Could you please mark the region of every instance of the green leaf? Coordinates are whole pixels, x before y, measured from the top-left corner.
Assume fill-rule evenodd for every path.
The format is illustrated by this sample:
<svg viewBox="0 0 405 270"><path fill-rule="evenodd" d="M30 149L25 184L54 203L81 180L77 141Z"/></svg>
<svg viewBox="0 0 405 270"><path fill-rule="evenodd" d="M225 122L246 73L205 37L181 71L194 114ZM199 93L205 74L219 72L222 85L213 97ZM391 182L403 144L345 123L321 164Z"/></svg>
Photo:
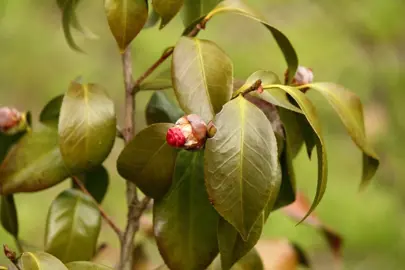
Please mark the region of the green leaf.
<svg viewBox="0 0 405 270"><path fill-rule="evenodd" d="M95 253L97 240L100 231L101 223L101 217L97 207L91 198L80 191L74 189L70 189L62 192L53 202L49 210L47 220L45 236L45 251L55 256L65 263L73 261L78 261L82 260L87 261L91 259Z"/></svg>
<svg viewBox="0 0 405 270"><path fill-rule="evenodd" d="M101 204L107 192L109 184L109 176L107 171L104 166L99 166L91 170L78 176L79 180L84 184L86 188L95 200L100 204ZM80 189L73 180L73 188Z"/></svg>
<svg viewBox="0 0 405 270"><path fill-rule="evenodd" d="M103 88L94 84L80 84L73 81L64 97L61 109L58 128L60 149L65 164L67 168L72 174L93 168L99 165L106 159L112 148L116 137L116 119L113 101L107 96Z"/></svg>
<svg viewBox="0 0 405 270"><path fill-rule="evenodd" d="M1 196L0 211L1 223L4 229L8 232L15 237L18 237L18 230L19 230L17 213L16 206L15 204L13 195L9 195L5 196Z"/></svg>
<svg viewBox="0 0 405 270"><path fill-rule="evenodd" d="M207 140L205 154L205 181L209 196L215 208L242 236L246 241L254 224L261 214L270 198L278 194L280 172L277 149L277 142L271 125L261 110L240 96L226 104L221 112L216 117L214 121L218 131L212 139Z"/></svg>
<svg viewBox="0 0 405 270"><path fill-rule="evenodd" d="M141 91L150 90L164 90L172 88L172 81L168 79L155 79L157 80L149 81L148 81L141 83L140 88Z"/></svg>
<svg viewBox="0 0 405 270"><path fill-rule="evenodd" d="M62 105L64 95L59 95L54 98L48 102L42 110L40 114L40 119L39 117L40 122L44 123L45 124L49 124L53 126L57 126L60 114L60 110Z"/></svg>
<svg viewBox="0 0 405 270"><path fill-rule="evenodd" d="M148 18L148 6L147 1L143 0L105 0L104 3L107 18L110 29L115 39L122 54L127 47L143 28Z"/></svg>
<svg viewBox="0 0 405 270"><path fill-rule="evenodd" d="M277 106L282 107L287 109L298 113L302 113L301 110L292 104L290 102L285 92L279 89L275 88L274 89L270 89L261 93L256 91L248 93L250 95L259 98ZM257 80L261 80L263 85L276 84L280 84L280 81L277 75L271 71L259 70L254 73L249 77L241 88L234 93L234 97L240 93L242 93L254 84Z"/></svg>
<svg viewBox="0 0 405 270"><path fill-rule="evenodd" d="M184 112L175 104L169 98L164 92L155 92L152 96L147 106L146 111L146 116L147 124L150 125L157 123L175 123L178 119L184 115Z"/></svg>
<svg viewBox="0 0 405 270"><path fill-rule="evenodd" d="M10 133L10 135L0 132L0 164L1 164L10 149L14 144L18 142L21 137L25 134L25 131L21 132L19 132L15 134L11 135Z"/></svg>
<svg viewBox="0 0 405 270"><path fill-rule="evenodd" d="M373 177L379 166L379 158L375 152L367 142L364 125L363 108L359 97L355 94L338 85L331 83L314 83L307 86L321 93L328 101L334 109L340 118L352 139L363 152L363 162L362 185L366 184Z"/></svg>
<svg viewBox="0 0 405 270"><path fill-rule="evenodd" d="M160 27L160 29L164 28L175 16L178 13L182 6L184 0L153 0L152 3L155 10L160 16L162 19Z"/></svg>
<svg viewBox="0 0 405 270"><path fill-rule="evenodd" d="M260 215L260 216L256 221L248 238L244 240L234 227L223 219L220 219L218 226L218 237L219 249L221 257L221 261L222 269L225 270L229 269L237 262L242 258L250 251L252 250L259 240L261 236L263 227L268 219L269 215L272 210L277 197L278 190L280 186L281 180L281 176L279 172L276 186L276 190L271 196L265 208Z"/></svg>
<svg viewBox="0 0 405 270"><path fill-rule="evenodd" d="M171 269L205 269L213 260L218 253L217 230L218 218L220 217L210 203L204 185L204 152L194 152L182 150L177 157L172 187L169 191L161 200L155 201L154 206L154 230L158 247L166 264Z"/></svg>
<svg viewBox="0 0 405 270"><path fill-rule="evenodd" d="M81 261L79 262L71 262L67 264L66 263L66 267L69 269L67 270L110 270L114 269L103 265L93 263L91 262Z"/></svg>
<svg viewBox="0 0 405 270"><path fill-rule="evenodd" d="M299 123L299 118L304 117L306 120L305 116L299 114L295 112L278 107L278 113L283 124L284 129L286 134L286 139L291 151L292 158L295 158L299 152L304 142L303 132Z"/></svg>
<svg viewBox="0 0 405 270"><path fill-rule="evenodd" d="M173 171L177 154L177 150L166 143L166 134L168 130L173 124L164 123L152 125L138 133L135 137L123 150L119 156L117 162L117 169L120 175L127 180L135 183L145 195L149 196L156 199L164 196L171 186Z"/></svg>
<svg viewBox="0 0 405 270"><path fill-rule="evenodd" d="M143 25L143 29L151 28L155 26L158 22L160 18L159 14L156 12L154 8L150 8L149 15L148 13L148 18L144 26Z"/></svg>
<svg viewBox="0 0 405 270"><path fill-rule="evenodd" d="M9 194L19 192L32 192L45 189L55 185L67 178L69 174L64 165L58 144L58 138L57 131L53 128L45 126L38 126L35 131L30 131L20 139L18 143L12 147L0 167L0 194Z"/></svg>
<svg viewBox="0 0 405 270"><path fill-rule="evenodd" d="M316 110L314 106L305 94L299 90L293 87L282 85L269 85L264 87L263 85L264 89L269 89L278 88L283 90L291 96L299 106L306 118L309 124L312 129L312 137L315 143L317 149L318 171L318 182L315 197L310 209L306 215L303 220L310 215L310 213L314 210L321 200L325 191L327 182L327 158L322 135L321 126Z"/></svg>
<svg viewBox="0 0 405 270"><path fill-rule="evenodd" d="M293 160L292 152L289 143L288 139L289 135L288 131L285 130L286 135L287 139L283 141L284 145L283 150L279 159L281 167L282 175L282 179L279 193L273 209L274 210L285 206L290 204L294 202L295 198L296 190L296 182L292 159Z"/></svg>
<svg viewBox="0 0 405 270"><path fill-rule="evenodd" d="M256 248L252 248L249 252L230 268L232 270L264 270L264 268L262 260ZM226 269L221 266L221 257L217 257L214 261L213 264L206 270L221 270Z"/></svg>
<svg viewBox="0 0 405 270"><path fill-rule="evenodd" d="M76 11L78 4L82 1L80 0L57 0L57 3L62 13L62 25L65 38L70 48L79 52L82 52L81 48L76 44L72 35L71 28L72 27L82 32L84 31L77 18Z"/></svg>
<svg viewBox="0 0 405 270"><path fill-rule="evenodd" d="M226 55L224 51L211 41L185 37L181 37L176 46L173 53L172 72L174 88L177 98L182 109L188 114L196 114L202 117L204 121L208 122L213 119L216 113L220 112L224 104L230 100L233 89L233 67L230 58Z"/></svg>
<svg viewBox="0 0 405 270"><path fill-rule="evenodd" d="M205 17L205 21L209 20L214 16L221 13L226 13L230 12L244 16L259 22L265 26L271 33L276 41L283 54L288 66L288 77L290 81L291 81L295 74L296 70L298 66L298 58L296 53L292 45L286 36L281 32L277 29L270 25L263 17L240 0L226 0L221 2Z"/></svg>
<svg viewBox="0 0 405 270"><path fill-rule="evenodd" d="M68 270L64 264L59 260L55 257L47 253L43 252L24 252L18 260L17 266L18 264L19 269L24 270Z"/></svg>
<svg viewBox="0 0 405 270"><path fill-rule="evenodd" d="M196 20L204 15L208 14L221 0L184 0L184 3L182 11L182 16L183 22L185 27L187 27L191 24Z"/></svg>

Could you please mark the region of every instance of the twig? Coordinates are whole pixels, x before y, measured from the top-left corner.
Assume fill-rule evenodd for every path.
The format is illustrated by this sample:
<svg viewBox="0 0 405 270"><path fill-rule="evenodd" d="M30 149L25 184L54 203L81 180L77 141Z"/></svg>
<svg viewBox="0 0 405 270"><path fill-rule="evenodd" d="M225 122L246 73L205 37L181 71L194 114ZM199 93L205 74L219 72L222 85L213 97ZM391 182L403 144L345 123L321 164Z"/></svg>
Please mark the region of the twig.
<svg viewBox="0 0 405 270"><path fill-rule="evenodd" d="M257 81L248 88L241 93L244 96L251 92L258 90L259 91L263 91L262 82L262 80L258 79Z"/></svg>
<svg viewBox="0 0 405 270"><path fill-rule="evenodd" d="M124 137L126 144L130 142L134 135L135 119L135 94L139 91L139 87L142 82L167 59L173 54L174 48L172 47L163 52L160 58L149 67L134 83L132 75L132 61L130 47L128 47L122 55L122 64L124 77L125 91L125 125L122 133ZM141 201L138 200L137 188L135 184L129 181L126 181L126 192L128 208L127 221L127 225L123 236L121 239L121 249L120 260L117 269L122 270L128 270L132 269L133 257L133 251L134 247L133 242L134 237L140 226L140 217L147 207L150 201L150 198L146 197ZM195 27L187 36L192 37L196 36L202 28L204 30L206 20L203 21L195 26Z"/></svg>
<svg viewBox="0 0 405 270"><path fill-rule="evenodd" d="M131 89L131 93L134 94L138 91L140 84L157 68L167 59L173 54L174 48L175 47L169 47L168 49L164 51L160 58L151 65L135 82ZM193 30L186 36L190 37L194 37L201 31L199 30L205 29L205 25L207 22L207 20L203 20L193 28Z"/></svg>
<svg viewBox="0 0 405 270"><path fill-rule="evenodd" d="M23 253L24 251L21 241L16 237L14 238L17 249L19 253Z"/></svg>
<svg viewBox="0 0 405 270"><path fill-rule="evenodd" d="M122 238L123 233L110 217L108 215L105 211L97 202L94 198L89 192L81 181L76 176L72 176L72 177L76 184L80 188L82 192L91 197L96 204L98 209L99 209L100 213L104 219L120 238Z"/></svg>
<svg viewBox="0 0 405 270"><path fill-rule="evenodd" d="M18 266L17 257L16 253L12 250L6 245L3 245L3 251L5 255L13 264L18 270L20 270L22 269Z"/></svg>

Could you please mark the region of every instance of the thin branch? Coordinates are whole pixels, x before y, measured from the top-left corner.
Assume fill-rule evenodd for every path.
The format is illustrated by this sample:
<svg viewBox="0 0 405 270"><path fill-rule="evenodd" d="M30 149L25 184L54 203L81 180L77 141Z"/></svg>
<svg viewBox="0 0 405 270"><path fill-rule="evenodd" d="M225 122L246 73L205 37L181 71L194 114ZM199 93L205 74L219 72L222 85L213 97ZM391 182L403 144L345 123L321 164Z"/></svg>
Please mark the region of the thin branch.
<svg viewBox="0 0 405 270"><path fill-rule="evenodd" d="M100 213L104 219L119 237L120 238L122 238L123 233L110 217L108 215L105 211L97 202L94 198L89 192L81 181L76 176L72 176L73 179L76 184L80 188L82 192L91 197L96 204L98 209L99 209Z"/></svg>
<svg viewBox="0 0 405 270"><path fill-rule="evenodd" d="M18 237L14 237L14 239L17 249L19 253L23 253L24 251L22 244L19 238Z"/></svg>
<svg viewBox="0 0 405 270"><path fill-rule="evenodd" d="M16 253L12 250L6 245L3 245L3 250L4 254L13 264L18 270L20 270L22 269L18 266L17 257Z"/></svg>
<svg viewBox="0 0 405 270"><path fill-rule="evenodd" d="M241 93L244 96L251 92L258 90L259 91L263 91L262 82L263 81L259 79L248 88Z"/></svg>
<svg viewBox="0 0 405 270"><path fill-rule="evenodd" d="M167 59L173 54L174 48L175 47L170 47L164 51L160 58L151 65L135 82L132 88L131 92L134 94L139 90L139 87L142 82ZM207 22L206 20L203 20L193 28L193 30L189 32L188 37L194 37L201 31L199 30L205 29L205 26Z"/></svg>

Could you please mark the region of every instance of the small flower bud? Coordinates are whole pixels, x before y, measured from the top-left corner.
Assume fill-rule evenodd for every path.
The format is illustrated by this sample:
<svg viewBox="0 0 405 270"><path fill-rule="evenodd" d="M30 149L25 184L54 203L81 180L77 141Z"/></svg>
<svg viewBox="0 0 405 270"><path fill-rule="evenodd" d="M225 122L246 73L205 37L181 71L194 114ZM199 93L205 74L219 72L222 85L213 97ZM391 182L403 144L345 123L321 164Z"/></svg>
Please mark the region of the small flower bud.
<svg viewBox="0 0 405 270"><path fill-rule="evenodd" d="M200 149L204 145L207 135L207 126L203 120L199 116L194 114L190 114L182 117L176 121L175 126L169 129L166 136L166 140L168 144L174 147L179 148L183 148L191 150L194 149Z"/></svg>
<svg viewBox="0 0 405 270"><path fill-rule="evenodd" d="M213 122L211 121L210 121L207 126L207 134L209 138L210 138L214 137L217 131L217 129Z"/></svg>
<svg viewBox="0 0 405 270"><path fill-rule="evenodd" d="M5 132L19 125L22 119L23 118L21 113L15 109L13 108L7 107L3 107L1 108L0 109L0 132Z"/></svg>
<svg viewBox="0 0 405 270"><path fill-rule="evenodd" d="M313 82L314 76L312 69L303 66L299 66L292 81L292 85L299 86L311 83ZM287 83L288 79L288 69L285 73L285 80Z"/></svg>

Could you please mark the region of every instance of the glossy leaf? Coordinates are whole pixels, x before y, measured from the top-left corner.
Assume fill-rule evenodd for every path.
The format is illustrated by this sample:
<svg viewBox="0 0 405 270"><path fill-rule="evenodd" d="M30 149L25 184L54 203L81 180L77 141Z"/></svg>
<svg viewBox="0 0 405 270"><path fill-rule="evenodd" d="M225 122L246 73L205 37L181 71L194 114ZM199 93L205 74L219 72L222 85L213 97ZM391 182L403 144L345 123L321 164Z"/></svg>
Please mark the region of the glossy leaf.
<svg viewBox="0 0 405 270"><path fill-rule="evenodd" d="M112 270L114 269L100 264L96 264L91 262L82 261L78 261L76 262L71 262L66 264L67 269L70 270Z"/></svg>
<svg viewBox="0 0 405 270"><path fill-rule="evenodd" d="M104 88L94 84L80 84L76 82L72 82L63 100L60 115L58 128L60 149L65 164L68 170L73 174L94 168L99 165L106 159L112 148L116 137L116 119L113 101L106 95Z"/></svg>
<svg viewBox="0 0 405 270"><path fill-rule="evenodd" d="M57 127L60 114L60 110L62 105L64 95L59 95L54 98L48 102L42 110L40 114L39 121L45 124L49 124Z"/></svg>
<svg viewBox="0 0 405 270"><path fill-rule="evenodd" d="M198 269L205 269L213 260L218 253L217 230L217 225L219 216L210 203L204 185L204 157L203 152L193 152L184 150L179 153L177 158L172 187L169 191L161 200L155 201L154 206L154 230L157 244L167 266L171 269L187 270Z"/></svg>
<svg viewBox="0 0 405 270"><path fill-rule="evenodd" d="M279 89L275 88L274 89L270 89L261 93L257 91L250 92L249 95L259 98L277 106L282 107L287 109L298 113L302 113L300 109L290 103L285 92ZM246 81L243 86L234 93L234 97L240 93L242 93L253 85L257 80L261 80L262 84L263 85L276 84L280 84L280 80L276 74L270 71L260 70L252 74Z"/></svg>
<svg viewBox="0 0 405 270"><path fill-rule="evenodd" d="M217 14L230 12L244 16L259 22L265 26L269 30L273 36L282 52L287 63L288 69L288 77L291 81L295 74L296 70L298 66L298 58L296 53L292 45L286 36L280 31L274 27L269 24L262 16L248 6L241 0L226 0L221 2L205 17L205 21L207 21Z"/></svg>
<svg viewBox="0 0 405 270"><path fill-rule="evenodd" d="M76 9L81 0L57 0L57 3L62 13L62 25L65 38L70 48L77 51L82 52L81 48L77 45L73 37L71 30L72 27L82 32L84 31L77 18L76 11Z"/></svg>
<svg viewBox="0 0 405 270"><path fill-rule="evenodd" d="M168 130L173 124L164 123L152 125L138 133L135 137L124 149L119 156L117 163L117 169L120 175L127 180L135 183L141 190L146 195L156 199L161 197L166 194L170 187L172 182L172 175L174 170L175 162L177 154L177 150L166 143L166 134Z"/></svg>
<svg viewBox="0 0 405 270"><path fill-rule="evenodd" d="M183 22L185 27L187 27L193 23L196 20L204 15L208 14L221 0L184 0L184 2L182 12L182 16Z"/></svg>
<svg viewBox="0 0 405 270"><path fill-rule="evenodd" d="M161 29L167 25L175 16L178 13L182 6L184 0L153 0L152 2L154 9L160 16L162 18L160 28Z"/></svg>
<svg viewBox="0 0 405 270"><path fill-rule="evenodd" d="M309 87L321 93L328 101L337 113L349 134L358 147L363 151L363 166L362 185L366 184L373 177L379 166L379 158L375 152L367 142L364 125L363 108L360 100L358 96L338 85L330 83L316 83L308 85Z"/></svg>
<svg viewBox="0 0 405 270"><path fill-rule="evenodd" d="M0 211L1 224L5 230L15 237L17 237L19 228L18 224L18 220L16 207L13 195L9 195L5 196L1 196Z"/></svg>
<svg viewBox="0 0 405 270"><path fill-rule="evenodd" d="M269 199L265 207L256 221L247 239L243 239L242 237L233 226L223 219L220 219L218 225L218 237L219 249L221 257L221 265L224 270L229 269L252 249L260 239L263 227L265 224L275 204L281 183L281 172L278 172L275 181L275 187L269 198Z"/></svg>
<svg viewBox="0 0 405 270"><path fill-rule="evenodd" d="M105 0L104 3L106 13L109 26L112 33L115 38L121 53L123 53L127 47L143 28L148 18L148 6L147 1L143 0Z"/></svg>
<svg viewBox="0 0 405 270"><path fill-rule="evenodd" d="M342 258L341 250L343 241L341 236L336 232L328 226L323 223L318 217L315 213L312 213L305 221L304 223L313 227L321 231L328 243L338 263ZM310 204L307 200L304 194L298 191L296 199L294 203L282 209L284 213L295 220L299 221L303 218L310 208Z"/></svg>
<svg viewBox="0 0 405 270"><path fill-rule="evenodd" d="M205 154L205 182L210 199L218 213L228 221L242 236L246 241L254 224L261 214L271 196L277 196L280 174L278 160L277 143L271 124L260 110L241 96L240 96L225 105L223 110L216 117L214 121L218 131L212 139L207 140Z"/></svg>
<svg viewBox="0 0 405 270"><path fill-rule="evenodd" d="M65 263L82 260L87 261L91 259L95 253L97 240L100 231L101 223L101 218L99 210L91 198L80 191L74 189L70 189L62 192L53 202L49 210L47 220L45 236L45 251L55 256Z"/></svg>
<svg viewBox="0 0 405 270"><path fill-rule="evenodd" d="M58 138L57 131L53 128L45 126L38 126L35 131L30 131L20 139L18 143L12 147L0 167L0 194L9 194L19 192L32 192L45 189L55 185L67 178L69 174L64 165L58 144Z"/></svg>
<svg viewBox="0 0 405 270"><path fill-rule="evenodd" d="M309 216L312 211L314 210L321 200L325 191L327 182L327 162L326 153L323 140L320 122L319 121L316 110L314 106L305 94L299 90L293 87L282 85L271 85L267 86L262 86L266 89L278 88L283 90L291 96L299 106L306 118L313 131L312 134L313 139L315 142L317 150L318 170L318 181L317 188L314 200L311 207L308 212L305 216L304 219Z"/></svg>
<svg viewBox="0 0 405 270"><path fill-rule="evenodd" d="M95 200L100 204L101 204L107 192L109 184L109 176L107 171L104 166L99 166L91 170L78 176L78 179L84 184L86 188ZM73 180L73 188L80 189Z"/></svg>
<svg viewBox="0 0 405 270"><path fill-rule="evenodd" d="M164 92L155 92L152 96L147 106L146 111L146 116L147 124L150 125L157 123L175 123L178 119L184 115L184 112L173 102L169 98Z"/></svg>
<svg viewBox="0 0 405 270"><path fill-rule="evenodd" d="M18 264L17 262L18 267L22 270L68 270L68 268L59 260L55 257L50 254L43 252L24 252L20 258L18 260Z"/></svg>
<svg viewBox="0 0 405 270"><path fill-rule="evenodd" d="M177 98L182 109L188 114L196 114L202 117L204 121L209 122L222 108L224 104L230 100L232 94L233 84L233 67L230 58L226 55L224 51L211 41L185 37L181 37L176 46L173 53L172 72L174 88Z"/></svg>

